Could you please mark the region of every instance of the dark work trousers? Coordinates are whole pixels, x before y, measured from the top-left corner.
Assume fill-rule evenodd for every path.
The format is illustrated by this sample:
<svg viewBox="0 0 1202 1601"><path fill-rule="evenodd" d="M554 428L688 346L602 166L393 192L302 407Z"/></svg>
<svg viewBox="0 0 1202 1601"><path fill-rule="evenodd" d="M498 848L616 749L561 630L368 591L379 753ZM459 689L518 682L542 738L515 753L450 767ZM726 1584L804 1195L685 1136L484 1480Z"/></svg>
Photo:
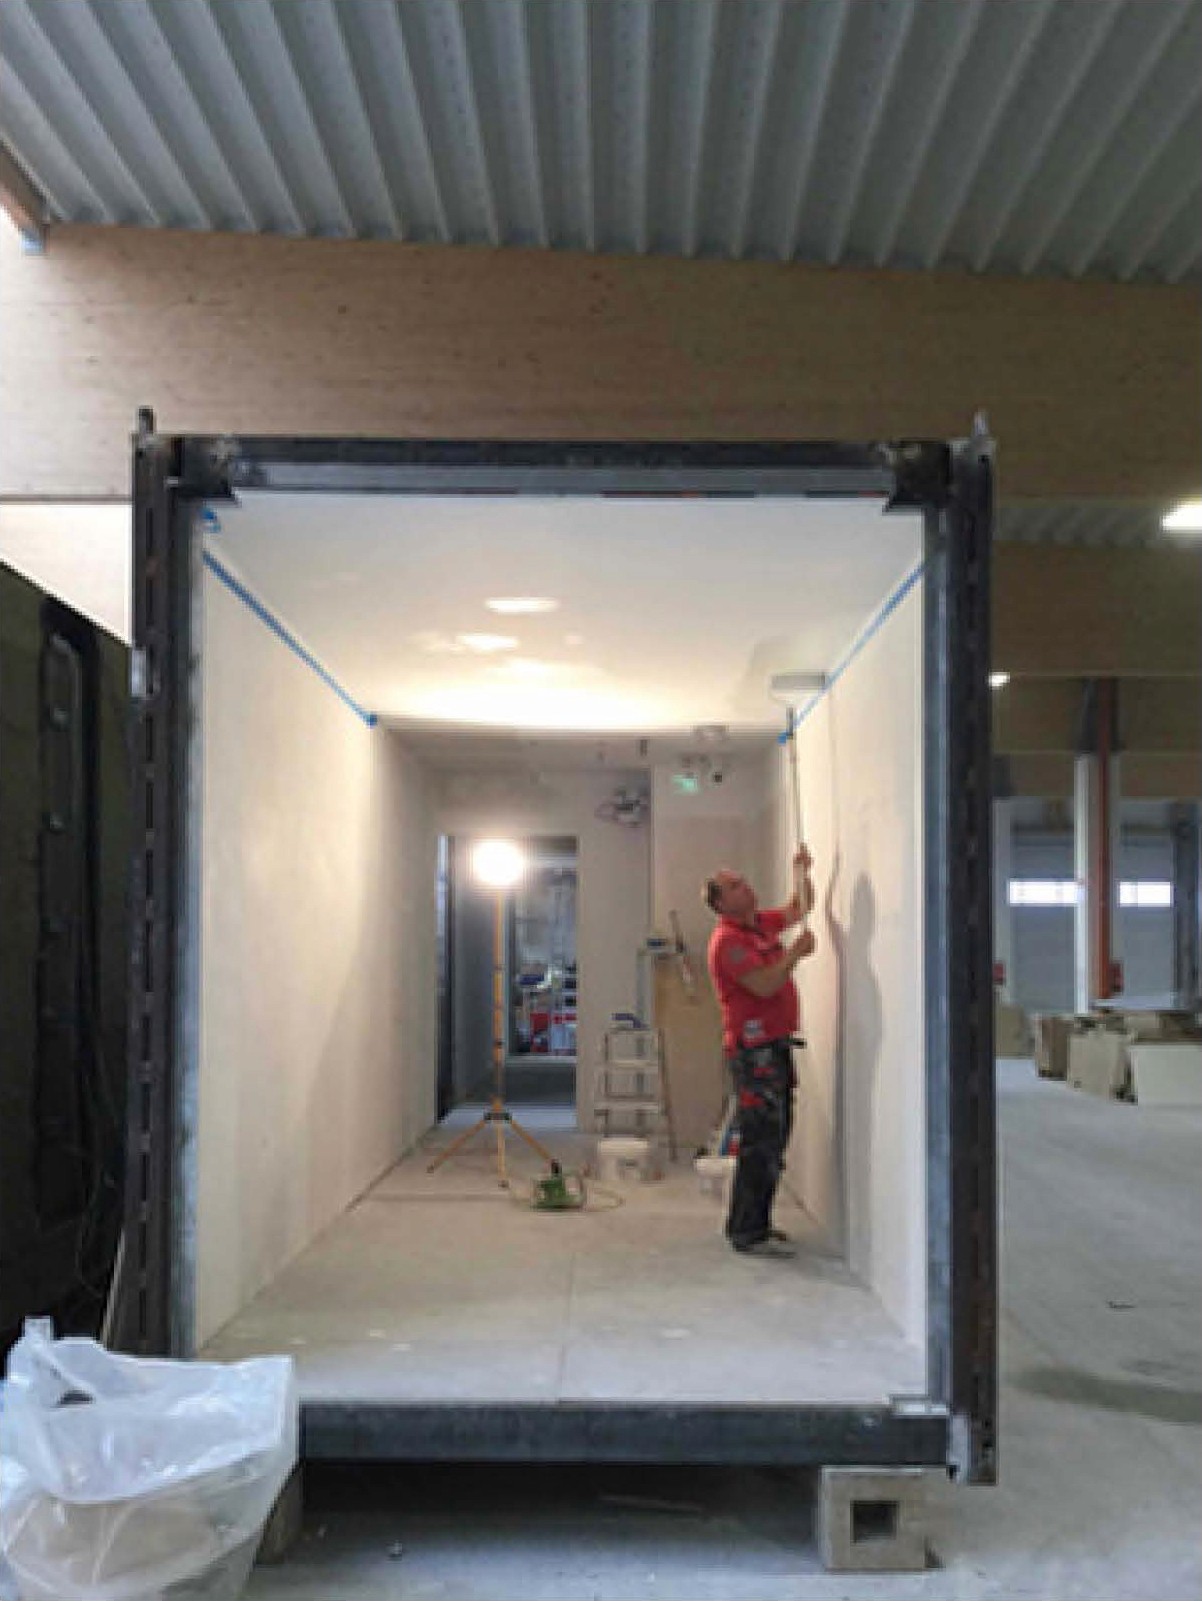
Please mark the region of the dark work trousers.
<svg viewBox="0 0 1202 1601"><path fill-rule="evenodd" d="M727 1060L735 1085L738 1152L725 1233L733 1245L751 1245L766 1239L771 1225L771 1213L793 1124L793 1095L795 1080L789 1039L782 1039L742 1050Z"/></svg>

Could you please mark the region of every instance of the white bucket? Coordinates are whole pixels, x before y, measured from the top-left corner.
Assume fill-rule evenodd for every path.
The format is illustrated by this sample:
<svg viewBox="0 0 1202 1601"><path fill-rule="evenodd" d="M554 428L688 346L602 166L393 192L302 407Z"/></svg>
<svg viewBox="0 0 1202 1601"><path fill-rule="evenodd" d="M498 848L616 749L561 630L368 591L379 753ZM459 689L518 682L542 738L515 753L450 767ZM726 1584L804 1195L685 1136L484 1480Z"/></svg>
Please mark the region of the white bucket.
<svg viewBox="0 0 1202 1601"><path fill-rule="evenodd" d="M650 1142L646 1138L631 1137L606 1137L598 1140L596 1149L598 1176L603 1182L644 1182L653 1176Z"/></svg>
<svg viewBox="0 0 1202 1601"><path fill-rule="evenodd" d="M704 1155L695 1158L694 1165L702 1195L721 1202L726 1200L736 1162L734 1156Z"/></svg>

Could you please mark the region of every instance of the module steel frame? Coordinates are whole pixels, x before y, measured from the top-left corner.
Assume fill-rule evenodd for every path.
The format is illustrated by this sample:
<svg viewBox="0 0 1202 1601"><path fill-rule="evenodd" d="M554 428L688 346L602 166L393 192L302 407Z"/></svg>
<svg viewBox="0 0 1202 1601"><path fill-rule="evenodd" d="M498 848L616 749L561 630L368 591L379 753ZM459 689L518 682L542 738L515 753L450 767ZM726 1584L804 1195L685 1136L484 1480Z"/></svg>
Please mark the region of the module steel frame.
<svg viewBox="0 0 1202 1601"><path fill-rule="evenodd" d="M945 1466L967 1482L991 1482L996 1474L997 1276L990 818L989 576L992 527L992 443L982 431L963 439L864 443L454 441L165 435L143 410L133 442L134 534L133 656L134 738L128 1173L125 1243L117 1325L124 1348L144 1354L186 1353L192 1321L194 1220L185 1175L195 1128L199 994L199 756L196 708L203 507L250 489L309 493L887 497L888 505L921 513L924 531L923 788L927 1147L928 1336L926 1393L879 1406L576 1404L570 1406L314 1403L303 1410L303 1450L309 1457L444 1460L631 1461Z"/></svg>

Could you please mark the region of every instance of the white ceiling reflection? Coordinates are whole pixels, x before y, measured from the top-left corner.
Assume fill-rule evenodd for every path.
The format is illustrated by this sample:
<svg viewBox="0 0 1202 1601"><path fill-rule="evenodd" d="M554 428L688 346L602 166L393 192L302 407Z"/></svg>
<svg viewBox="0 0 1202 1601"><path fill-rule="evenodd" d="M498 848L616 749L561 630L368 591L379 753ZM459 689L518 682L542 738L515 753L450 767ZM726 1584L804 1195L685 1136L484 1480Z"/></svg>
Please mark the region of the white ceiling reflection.
<svg viewBox="0 0 1202 1601"><path fill-rule="evenodd" d="M884 515L878 500L572 498L568 497L343 496L254 493L220 507L208 543L360 702L387 720L443 727L655 733L719 721L734 731L779 727L781 708L767 693L774 673L828 670L919 556L921 529L917 516ZM507 613L502 636L488 602L504 596L535 596L558 603L552 609Z"/></svg>

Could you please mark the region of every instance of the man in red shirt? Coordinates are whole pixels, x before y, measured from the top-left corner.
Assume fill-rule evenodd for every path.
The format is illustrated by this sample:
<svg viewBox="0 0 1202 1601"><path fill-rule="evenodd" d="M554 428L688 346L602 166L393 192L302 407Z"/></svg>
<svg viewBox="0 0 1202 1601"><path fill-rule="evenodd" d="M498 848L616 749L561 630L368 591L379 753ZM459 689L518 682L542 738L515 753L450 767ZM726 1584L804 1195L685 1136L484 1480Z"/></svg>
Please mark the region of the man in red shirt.
<svg viewBox="0 0 1202 1601"><path fill-rule="evenodd" d="M786 946L780 938L786 929L804 919L813 906L812 857L803 844L794 858L794 894L780 909L759 911L754 891L741 875L724 868L705 882L704 899L720 918L708 945L708 966L722 1014L724 1048L735 1086L738 1153L725 1234L736 1252L791 1257L784 1235L771 1225L771 1211L792 1127L794 1076L791 1043L799 1024L799 1001L792 974L796 964L815 950L815 935L805 926Z"/></svg>

